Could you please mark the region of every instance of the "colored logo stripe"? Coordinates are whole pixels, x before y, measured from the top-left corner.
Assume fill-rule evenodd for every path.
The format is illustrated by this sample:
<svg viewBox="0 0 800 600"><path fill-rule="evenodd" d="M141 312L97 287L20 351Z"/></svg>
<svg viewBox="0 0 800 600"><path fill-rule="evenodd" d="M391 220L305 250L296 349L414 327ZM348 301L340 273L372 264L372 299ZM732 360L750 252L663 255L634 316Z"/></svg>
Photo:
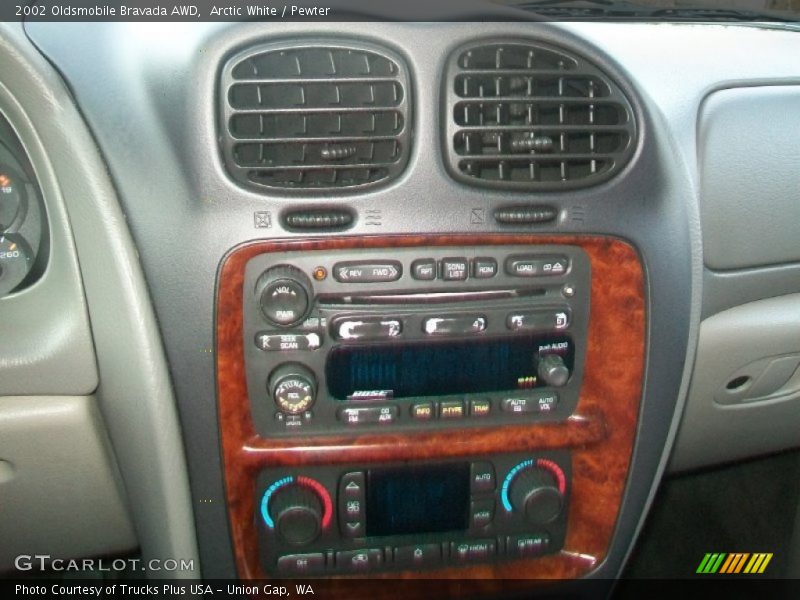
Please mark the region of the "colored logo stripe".
<svg viewBox="0 0 800 600"><path fill-rule="evenodd" d="M764 573L767 566L773 557L773 553L706 553L696 571L699 574L759 574Z"/></svg>
<svg viewBox="0 0 800 600"><path fill-rule="evenodd" d="M773 557L773 553L757 553L752 555L752 558L745 568L743 573L759 574L764 573L767 566Z"/></svg>
<svg viewBox="0 0 800 600"><path fill-rule="evenodd" d="M750 555L749 553L733 553L728 555L728 558L722 566L719 572L721 573L730 574L740 573Z"/></svg>
<svg viewBox="0 0 800 600"><path fill-rule="evenodd" d="M726 556L726 553L707 553L696 572L706 574L712 574L717 572Z"/></svg>

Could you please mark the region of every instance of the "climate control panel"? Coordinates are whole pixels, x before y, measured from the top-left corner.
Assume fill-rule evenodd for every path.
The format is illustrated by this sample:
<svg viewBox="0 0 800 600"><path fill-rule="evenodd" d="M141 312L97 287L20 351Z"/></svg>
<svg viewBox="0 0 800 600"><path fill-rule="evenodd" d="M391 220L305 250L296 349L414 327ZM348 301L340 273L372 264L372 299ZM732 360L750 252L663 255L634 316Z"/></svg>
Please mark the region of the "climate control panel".
<svg viewBox="0 0 800 600"><path fill-rule="evenodd" d="M255 256L245 266L244 343L249 398L255 426L261 436L345 433L375 429L381 431L473 427L566 419L576 406L582 380L588 327L591 272L587 254L576 246L541 245L532 250L526 246L487 246L290 252Z"/></svg>
<svg viewBox="0 0 800 600"><path fill-rule="evenodd" d="M266 572L279 576L363 573L481 563L542 556L556 552L564 545L570 490L570 456L565 450L530 454L515 454L410 464L380 464L367 467L309 467L296 471L269 468L259 475L257 492L258 522L262 564Z"/></svg>

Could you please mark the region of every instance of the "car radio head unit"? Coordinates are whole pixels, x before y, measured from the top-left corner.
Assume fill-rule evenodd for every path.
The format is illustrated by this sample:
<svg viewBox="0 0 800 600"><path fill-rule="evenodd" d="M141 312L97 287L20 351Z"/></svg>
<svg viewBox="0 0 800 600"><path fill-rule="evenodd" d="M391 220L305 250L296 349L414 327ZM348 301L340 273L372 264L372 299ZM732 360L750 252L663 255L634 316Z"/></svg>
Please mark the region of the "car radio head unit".
<svg viewBox="0 0 800 600"><path fill-rule="evenodd" d="M254 422L261 436L430 428L476 427L534 420L564 420L575 409L582 379L588 322L591 275L588 257L579 247L555 246L492 246L352 250L274 253L255 256L246 265L244 287L244 342L249 400Z"/></svg>

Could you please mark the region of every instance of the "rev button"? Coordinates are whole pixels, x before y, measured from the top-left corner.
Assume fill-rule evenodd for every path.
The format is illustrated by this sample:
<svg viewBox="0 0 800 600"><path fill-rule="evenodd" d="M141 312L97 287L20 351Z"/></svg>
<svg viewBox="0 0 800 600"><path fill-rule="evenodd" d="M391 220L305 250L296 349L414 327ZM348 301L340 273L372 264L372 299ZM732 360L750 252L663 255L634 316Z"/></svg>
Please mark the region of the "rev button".
<svg viewBox="0 0 800 600"><path fill-rule="evenodd" d="M397 261L350 261L336 263L333 270L335 279L342 283L362 283L389 282L398 280L402 274L402 265Z"/></svg>

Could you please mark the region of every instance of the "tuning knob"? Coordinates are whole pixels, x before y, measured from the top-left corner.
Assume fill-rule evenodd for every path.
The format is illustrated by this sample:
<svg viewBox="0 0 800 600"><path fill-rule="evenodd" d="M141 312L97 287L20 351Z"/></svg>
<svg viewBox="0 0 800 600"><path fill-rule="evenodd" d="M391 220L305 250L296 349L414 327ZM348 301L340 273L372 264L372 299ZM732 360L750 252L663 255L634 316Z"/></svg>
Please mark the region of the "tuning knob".
<svg viewBox="0 0 800 600"><path fill-rule="evenodd" d="M269 512L274 522L277 534L287 543L291 545L300 546L310 543L318 537L322 528L323 508L322 501L316 493L308 487L295 484L290 484L277 491L272 497L269 504Z"/></svg>
<svg viewBox="0 0 800 600"><path fill-rule="evenodd" d="M268 386L269 393L280 411L287 414L300 414L310 409L315 402L316 390L316 378L310 370L302 365L293 363L287 363L276 368L272 373L269 379Z"/></svg>
<svg viewBox="0 0 800 600"><path fill-rule="evenodd" d="M279 327L290 327L301 322L307 314L311 303L312 293L312 285L310 280L301 270L289 265L281 265L266 270L259 278L256 284L256 293L264 317L272 324Z"/></svg>
<svg viewBox="0 0 800 600"><path fill-rule="evenodd" d="M539 378L549 386L558 387L564 386L567 382L570 376L570 372L568 368L565 364L561 356L553 354L549 354L540 358L537 369Z"/></svg>
<svg viewBox="0 0 800 600"><path fill-rule="evenodd" d="M555 476L548 470L535 466L524 470L516 476L511 485L510 496L511 503L515 510L524 514L527 521L534 524L544 524L554 521L561 513L563 502L563 496L559 489Z"/></svg>

